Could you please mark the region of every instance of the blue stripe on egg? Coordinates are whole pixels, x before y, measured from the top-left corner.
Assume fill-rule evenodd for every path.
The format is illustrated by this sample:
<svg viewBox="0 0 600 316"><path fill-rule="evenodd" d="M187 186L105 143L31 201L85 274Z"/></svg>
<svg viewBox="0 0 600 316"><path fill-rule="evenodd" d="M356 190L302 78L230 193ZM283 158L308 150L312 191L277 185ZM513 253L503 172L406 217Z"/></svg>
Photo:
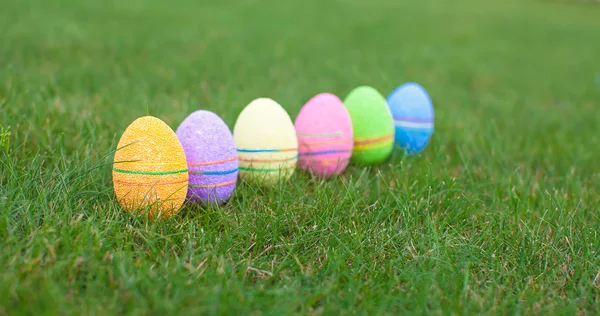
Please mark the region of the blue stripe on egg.
<svg viewBox="0 0 600 316"><path fill-rule="evenodd" d="M387 102L391 112L394 117L395 133L395 142L409 154L416 154L422 151L427 145L434 130L434 112L432 103L430 97L422 86L416 83L409 82L398 87L387 97Z"/></svg>

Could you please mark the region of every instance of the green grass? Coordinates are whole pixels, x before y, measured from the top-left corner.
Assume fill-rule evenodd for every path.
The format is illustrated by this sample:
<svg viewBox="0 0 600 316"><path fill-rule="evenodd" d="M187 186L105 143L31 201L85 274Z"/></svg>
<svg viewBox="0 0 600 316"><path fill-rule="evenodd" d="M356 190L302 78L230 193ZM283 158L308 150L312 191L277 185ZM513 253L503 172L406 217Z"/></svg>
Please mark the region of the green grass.
<svg viewBox="0 0 600 316"><path fill-rule="evenodd" d="M436 0L184 1L0 0L0 142L0 314L263 314L396 314L400 312L436 314L592 314L600 312L600 280L594 281L600 270L600 181L599 140L600 6L588 1L448 1ZM125 214L115 201L110 173L112 154L124 129L139 116L155 115L174 128L195 109L209 109L220 115L231 128L243 107L257 97L269 97L281 103L294 119L304 102L319 92L331 92L341 97L360 84L371 84L385 95L405 81L418 81L429 90L436 109L436 132L427 150L419 157L405 157L397 150L390 161L372 168L350 167L338 178L323 182L299 172L279 188L263 189L242 183L226 206L202 208L186 206L179 215L165 222L148 222Z"/></svg>

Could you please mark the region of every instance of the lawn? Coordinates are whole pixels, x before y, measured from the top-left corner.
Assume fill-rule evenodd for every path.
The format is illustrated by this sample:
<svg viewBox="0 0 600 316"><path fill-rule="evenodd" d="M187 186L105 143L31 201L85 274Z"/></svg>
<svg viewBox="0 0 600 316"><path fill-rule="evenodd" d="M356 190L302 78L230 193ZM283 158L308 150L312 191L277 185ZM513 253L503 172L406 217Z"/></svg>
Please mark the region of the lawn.
<svg viewBox="0 0 600 316"><path fill-rule="evenodd" d="M2 127L0 158L0 314L9 314L323 314L600 314L600 138L600 5L589 1L498 0L416 1L378 0L235 1L147 0L0 0L0 123ZM119 208L112 188L111 167L113 153L124 129L139 116L154 115L175 129L188 114L200 108L216 112L232 129L239 112L256 97L269 97L280 103L294 119L303 104L319 92L331 92L342 98L357 85L369 84L385 95L406 81L417 81L427 88L435 105L435 133L427 149L419 157L406 157L397 149L387 163L366 168L352 165L340 177L321 181L298 171L290 181L269 189L241 182L227 205L205 208L187 205L173 219L155 222L134 218Z"/></svg>

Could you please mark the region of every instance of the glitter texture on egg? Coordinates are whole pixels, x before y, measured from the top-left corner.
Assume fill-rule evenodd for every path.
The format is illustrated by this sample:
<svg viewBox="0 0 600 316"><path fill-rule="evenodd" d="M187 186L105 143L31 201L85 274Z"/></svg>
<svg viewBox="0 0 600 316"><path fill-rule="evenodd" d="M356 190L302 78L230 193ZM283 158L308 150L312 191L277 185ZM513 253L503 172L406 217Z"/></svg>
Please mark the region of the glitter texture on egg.
<svg viewBox="0 0 600 316"><path fill-rule="evenodd" d="M297 163L298 153L298 143L294 126L287 112L276 102L268 98L259 98L247 105L238 117L233 130L234 138L238 154L240 178L260 184L272 185L278 182L288 180L294 172Z"/></svg>
<svg viewBox="0 0 600 316"><path fill-rule="evenodd" d="M432 102L427 92L420 84L409 82L400 86L390 93L387 99L387 102L394 118L395 128L395 142L410 155L416 155L422 152L429 142L434 130L434 111Z"/></svg>
<svg viewBox="0 0 600 316"><path fill-rule="evenodd" d="M188 172L185 154L181 145L175 134L169 126L160 119L150 116L145 116L137 119L128 126L121 137L114 158L112 174L115 194L119 203L125 210L139 215L142 210L149 209L148 218L168 218L177 212L184 203L188 185Z"/></svg>
<svg viewBox="0 0 600 316"><path fill-rule="evenodd" d="M353 132L351 119L341 100L335 95L328 93L321 93L310 99L302 108L295 120L295 125L299 146L299 155L298 166L314 175L325 178L340 174L347 166L352 155L353 145Z"/></svg>
<svg viewBox="0 0 600 316"><path fill-rule="evenodd" d="M371 165L384 162L392 153L394 140L394 124L392 116L385 99L377 90L369 86L359 86L351 91L343 101L351 117L353 128L354 142L353 153L350 162L362 165Z"/></svg>
<svg viewBox="0 0 600 316"><path fill-rule="evenodd" d="M196 202L221 204L227 201L235 190L238 174L238 161L236 149L232 134L225 122L215 113L204 110L199 110L186 117L176 130L176 134L182 145L187 158L189 173L189 186L187 196L189 200Z"/></svg>

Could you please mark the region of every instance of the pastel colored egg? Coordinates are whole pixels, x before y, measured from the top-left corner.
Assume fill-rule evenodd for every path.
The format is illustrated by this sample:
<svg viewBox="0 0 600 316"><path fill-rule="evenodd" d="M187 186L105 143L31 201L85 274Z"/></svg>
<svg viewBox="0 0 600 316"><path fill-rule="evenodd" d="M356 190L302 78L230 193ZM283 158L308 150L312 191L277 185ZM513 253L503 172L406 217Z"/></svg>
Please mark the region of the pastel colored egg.
<svg viewBox="0 0 600 316"><path fill-rule="evenodd" d="M235 190L238 174L238 166L237 153L233 136L225 122L215 113L204 110L199 110L192 113L184 119L177 129L176 134L180 141L186 154L189 173L189 184L187 194L188 200L196 202L221 204L227 201Z"/></svg>
<svg viewBox="0 0 600 316"><path fill-rule="evenodd" d="M420 84L409 82L398 87L388 95L387 101L394 118L395 124L395 142L410 155L415 155L421 153L428 143L434 130L434 111L432 102L426 90Z"/></svg>
<svg viewBox="0 0 600 316"><path fill-rule="evenodd" d="M145 116L137 119L128 126L121 137L114 158L112 174L115 194L119 204L127 211L139 215L147 208L149 219L160 218L167 218L178 212L185 200L188 184L188 173L185 153L177 137L171 128L160 119L150 116Z"/></svg>
<svg viewBox="0 0 600 316"><path fill-rule="evenodd" d="M233 129L233 134L238 154L240 178L248 181L266 185L272 185L278 182L288 180L294 172L297 163L298 153L298 143L294 126L288 113L274 100L267 98L258 98L246 106L240 114Z"/></svg>
<svg viewBox="0 0 600 316"><path fill-rule="evenodd" d="M349 113L353 127L354 147L351 162L362 165L372 165L382 163L390 156L393 149L394 131L394 124L392 116L385 99L377 90L369 86L359 86L351 91L343 101Z"/></svg>
<svg viewBox="0 0 600 316"><path fill-rule="evenodd" d="M315 96L304 105L295 120L295 126L299 147L299 155L298 166L314 175L325 178L340 174L347 166L352 155L353 145L353 131L351 119L342 101L335 95L328 93L322 93Z"/></svg>

